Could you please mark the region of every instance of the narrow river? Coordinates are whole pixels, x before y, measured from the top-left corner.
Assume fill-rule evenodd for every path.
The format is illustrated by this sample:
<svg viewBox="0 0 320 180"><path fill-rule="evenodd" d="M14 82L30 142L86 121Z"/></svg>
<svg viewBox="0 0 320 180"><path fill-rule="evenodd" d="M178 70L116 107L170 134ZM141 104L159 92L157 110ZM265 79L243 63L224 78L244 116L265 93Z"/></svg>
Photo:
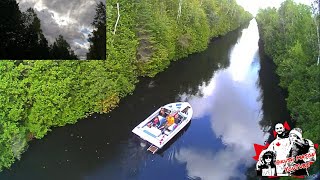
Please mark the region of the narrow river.
<svg viewBox="0 0 320 180"><path fill-rule="evenodd" d="M252 169L255 162L252 158L255 154L253 147L254 143L263 143L268 136L263 130L267 131L274 122L289 118L282 95L277 85L278 81L274 71L274 66L259 50L258 42L259 38L257 22L253 19L247 27L229 33L225 36L214 40L204 52L191 55L187 58L172 63L169 68L155 77L141 79L133 95L126 97L112 113L105 115L94 115L73 125L53 129L44 139L31 142L28 150L10 169L0 173L0 179L35 179L98 180L165 180L180 180L191 179L214 180L245 179L255 175ZM194 109L194 115L190 123L165 149L154 155L146 150L147 149L131 131L138 124L160 106L175 101L188 101Z"/></svg>

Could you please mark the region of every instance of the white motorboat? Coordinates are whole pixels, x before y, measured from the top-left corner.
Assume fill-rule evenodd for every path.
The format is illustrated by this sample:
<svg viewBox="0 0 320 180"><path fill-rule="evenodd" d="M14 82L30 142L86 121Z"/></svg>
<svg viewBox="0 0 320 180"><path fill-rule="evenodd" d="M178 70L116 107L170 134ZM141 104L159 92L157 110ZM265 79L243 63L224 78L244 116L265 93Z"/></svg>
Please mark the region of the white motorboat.
<svg viewBox="0 0 320 180"><path fill-rule="evenodd" d="M133 129L132 132L137 135L142 139L150 143L152 145L147 149L154 154L157 150L162 148L166 144L179 132L189 123L191 119L193 114L193 110L191 106L188 102L177 102L175 103L171 103L161 107Z"/></svg>

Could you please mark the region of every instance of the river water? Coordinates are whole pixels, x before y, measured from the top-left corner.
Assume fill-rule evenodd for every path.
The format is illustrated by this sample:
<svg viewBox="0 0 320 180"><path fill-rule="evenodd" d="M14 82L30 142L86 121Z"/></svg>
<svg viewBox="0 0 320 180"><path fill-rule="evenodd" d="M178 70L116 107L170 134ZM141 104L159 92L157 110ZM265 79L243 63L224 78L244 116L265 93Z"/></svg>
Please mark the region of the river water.
<svg viewBox="0 0 320 180"><path fill-rule="evenodd" d="M259 39L257 23L253 18L247 26L229 33L225 36L215 39L204 52L191 55L184 59L172 63L168 69L153 78L142 78L133 94L123 99L115 110L105 115L96 115L80 121L76 124L54 129L44 139L31 142L29 148L10 170L6 170L0 173L0 179L43 179L116 180L129 179L135 180L164 179L180 180L191 179L214 180L246 179L254 176L253 166L255 162L252 157L256 155L252 144L256 143L263 144L270 134L267 132L274 123L289 118L281 92L277 85L278 80L274 72L274 66L259 49L258 43ZM145 150L148 148L130 131L160 106L174 101L188 101L194 109L194 115L189 125L162 150L155 155Z"/></svg>

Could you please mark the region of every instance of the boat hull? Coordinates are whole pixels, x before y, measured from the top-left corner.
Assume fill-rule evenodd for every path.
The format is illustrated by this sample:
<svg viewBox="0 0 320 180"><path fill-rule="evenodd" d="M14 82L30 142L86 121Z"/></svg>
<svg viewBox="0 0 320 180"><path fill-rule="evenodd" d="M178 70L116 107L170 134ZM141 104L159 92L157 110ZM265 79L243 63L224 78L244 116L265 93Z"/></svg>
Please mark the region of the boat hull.
<svg viewBox="0 0 320 180"><path fill-rule="evenodd" d="M169 132L169 129L168 131L164 131L160 133L160 130L154 127L148 127L147 124L151 122L154 118L158 116L159 112L162 107L159 108L152 114L132 130L132 132L138 136L143 140L147 141L148 142L159 149L163 148L166 144L182 130L191 120L193 114L193 110L191 106L188 102L177 102L175 103L171 103L164 106L163 107L164 108L169 110L172 112L179 112L183 120L178 124L177 124L176 128ZM181 112L184 108L189 107L187 112L185 113Z"/></svg>

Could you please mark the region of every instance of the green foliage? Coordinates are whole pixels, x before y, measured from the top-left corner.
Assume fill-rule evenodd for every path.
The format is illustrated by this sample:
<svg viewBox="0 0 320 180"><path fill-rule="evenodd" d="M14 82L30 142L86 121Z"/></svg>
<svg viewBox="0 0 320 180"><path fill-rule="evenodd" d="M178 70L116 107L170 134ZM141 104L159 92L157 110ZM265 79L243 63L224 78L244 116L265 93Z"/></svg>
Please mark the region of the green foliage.
<svg viewBox="0 0 320 180"><path fill-rule="evenodd" d="M113 75L119 79L119 85L124 85L126 88L126 84L135 84L137 76L135 62L136 64L136 54L137 44L138 44L134 30L135 26L135 16L137 13L134 7L137 5L134 3L120 4L120 13L121 17L117 26L115 34L113 33L117 18L117 11L116 0L111 0L113 1L108 1L107 6L107 49L106 56L111 68L114 73ZM134 87L129 85L127 89L128 93L132 91ZM120 94L126 94L125 92Z"/></svg>
<svg viewBox="0 0 320 180"><path fill-rule="evenodd" d="M280 77L280 86L288 90L289 94L287 100L287 105L292 117L296 120L298 126L304 130L303 134L304 138L310 139L315 143L320 143L320 125L319 121L320 113L320 68L317 64L318 51L316 21L314 21L311 8L305 5L295 3L291 0L286 0L278 10L274 9L270 9L261 10L257 16L257 20L261 39L263 40L266 53L273 58L277 68L276 72ZM313 169L319 168L319 161L313 165ZM317 153L319 157L319 149Z"/></svg>
<svg viewBox="0 0 320 180"><path fill-rule="evenodd" d="M117 106L120 99L134 90L134 81L126 77L128 74L117 73L122 69L121 64L114 64L107 61L76 61L66 60L44 61L29 61L0 61L0 131L0 169L9 167L14 161L14 159L19 159L21 154L27 146L27 138L35 138L39 139L45 136L54 127L76 123L76 121L89 115L95 112L100 113L108 112Z"/></svg>
<svg viewBox="0 0 320 180"><path fill-rule="evenodd" d="M170 61L179 59L185 57L189 54L201 51L206 48L210 38L225 34L230 31L235 29L253 17L241 7L237 5L235 0L196 0L186 1L158 0L154 1L142 0L137 1L129 0L116 1L114 0L107 4L107 55L109 60L119 61L128 60L137 68L138 75L152 77L169 66ZM120 19L115 34L113 34L117 18L117 2L119 2L120 8ZM179 13L179 8L181 4L181 13Z"/></svg>
<svg viewBox="0 0 320 180"><path fill-rule="evenodd" d="M13 163L15 158L19 159L21 154L26 146L25 133L25 128L23 128L23 123L22 121L23 117L26 117L25 104L25 98L26 92L21 83L19 82L20 74L18 69L13 61L0 61L0 148L0 170L9 167Z"/></svg>

